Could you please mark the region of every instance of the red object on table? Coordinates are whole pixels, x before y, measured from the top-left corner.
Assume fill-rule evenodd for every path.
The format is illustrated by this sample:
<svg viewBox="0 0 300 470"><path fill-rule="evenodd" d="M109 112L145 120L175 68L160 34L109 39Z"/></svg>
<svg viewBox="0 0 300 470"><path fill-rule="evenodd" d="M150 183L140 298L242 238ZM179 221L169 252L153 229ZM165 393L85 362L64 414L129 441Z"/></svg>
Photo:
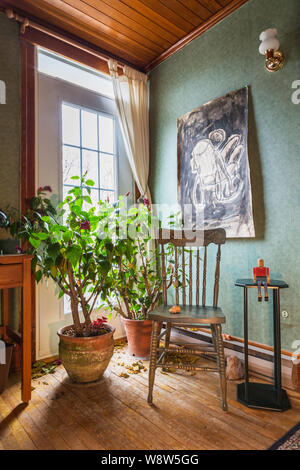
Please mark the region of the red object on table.
<svg viewBox="0 0 300 470"><path fill-rule="evenodd" d="M254 267L253 270L253 275L257 277L268 277L269 275L269 268L267 267Z"/></svg>

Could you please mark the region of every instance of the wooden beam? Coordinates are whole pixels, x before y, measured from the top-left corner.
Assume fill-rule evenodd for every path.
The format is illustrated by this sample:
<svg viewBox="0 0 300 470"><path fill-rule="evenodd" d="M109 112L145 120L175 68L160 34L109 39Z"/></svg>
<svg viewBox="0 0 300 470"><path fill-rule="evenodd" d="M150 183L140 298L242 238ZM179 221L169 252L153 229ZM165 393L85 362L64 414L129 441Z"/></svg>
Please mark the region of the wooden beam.
<svg viewBox="0 0 300 470"><path fill-rule="evenodd" d="M92 54L81 48L75 46L52 35L47 34L32 27L28 27L22 37L23 41L25 41L37 45L68 58L85 65L105 74L109 75L108 65L107 61L102 59L96 55Z"/></svg>
<svg viewBox="0 0 300 470"><path fill-rule="evenodd" d="M32 198L35 194L35 50L34 45L21 40L21 85L22 89L21 94L21 177L21 211L23 215L28 208L28 200Z"/></svg>
<svg viewBox="0 0 300 470"><path fill-rule="evenodd" d="M32 354L31 342L32 340L32 330L31 326L32 322L32 303L31 296L32 286L31 263L31 259L25 259L23 263L23 300L22 325L21 323L22 333L21 337L22 339L22 401L28 403L31 398L31 376Z"/></svg>
<svg viewBox="0 0 300 470"><path fill-rule="evenodd" d="M7 331L7 327L9 318L9 289L3 289L2 294L2 313L3 319L2 317L3 323L3 337L4 341L7 341L8 337Z"/></svg>
<svg viewBox="0 0 300 470"><path fill-rule="evenodd" d="M21 198L20 205L22 214L26 213L28 206L28 202L35 194L35 102L35 79L36 65L35 46L28 42L22 40L22 34L20 34L21 38L21 130L21 157L20 176ZM32 275L31 282L31 315L32 331L32 355L34 361L35 359L35 342L36 320L36 288L34 275Z"/></svg>
<svg viewBox="0 0 300 470"><path fill-rule="evenodd" d="M174 44L153 60L145 66L145 71L148 72L152 71L155 67L170 57L199 36L208 30L220 21L232 13L249 0L234 0L221 10L216 13L212 16L206 21Z"/></svg>

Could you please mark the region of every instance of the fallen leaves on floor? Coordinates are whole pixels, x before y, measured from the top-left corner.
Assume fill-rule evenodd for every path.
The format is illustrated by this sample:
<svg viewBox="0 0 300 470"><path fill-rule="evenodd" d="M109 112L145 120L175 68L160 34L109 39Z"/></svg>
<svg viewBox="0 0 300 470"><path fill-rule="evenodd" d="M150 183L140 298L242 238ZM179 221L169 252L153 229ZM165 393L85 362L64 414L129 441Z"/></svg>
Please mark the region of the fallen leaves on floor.
<svg viewBox="0 0 300 470"><path fill-rule="evenodd" d="M32 372L31 373L32 379L37 379L42 377L45 375L54 373L55 369L61 364L61 360L56 360L50 363L47 363L43 361L39 361L34 363L32 368ZM42 383L47 384L47 381Z"/></svg>
<svg viewBox="0 0 300 470"><path fill-rule="evenodd" d="M114 348L115 350L115 354L117 354L117 366L124 368L126 371L125 370L119 373L119 377L125 378L129 378L130 374L138 374L142 372L146 372L147 368L144 364L142 360L137 360L134 362L130 363L126 363L123 357L121 361L121 357L120 354L126 354L126 352L125 348L127 345L127 340L125 339L119 339L121 340L117 340L116 339Z"/></svg>
<svg viewBox="0 0 300 470"><path fill-rule="evenodd" d="M171 353L170 352L166 354L166 362L169 364L174 365L178 364L180 366L192 366L198 362L200 358L198 356L182 352L183 353L175 353L177 352ZM166 368L160 370L161 374L166 375L168 375L168 373L175 373L179 370L178 369L170 367L166 367ZM192 376L196 374L196 371L191 370L193 371L186 371L188 374ZM184 347L179 347L183 350L184 350ZM163 346L163 344L160 345Z"/></svg>
<svg viewBox="0 0 300 470"><path fill-rule="evenodd" d="M127 373L123 373L123 372L119 374L119 376L125 378L129 378L129 375Z"/></svg>
<svg viewBox="0 0 300 470"><path fill-rule="evenodd" d="M122 363L118 362L117 363L118 366L124 367L127 371L125 374L125 372L121 372L119 375L120 377L127 378L129 377L129 374L138 374L142 372L146 372L148 370L147 369L141 360L139 360L130 364L125 364L123 361Z"/></svg>
<svg viewBox="0 0 300 470"><path fill-rule="evenodd" d="M117 351L123 350L124 348L127 344L127 340L125 339L119 339L115 340L114 346L114 350Z"/></svg>
<svg viewBox="0 0 300 470"><path fill-rule="evenodd" d="M125 367L129 372L131 374L137 374L143 371L147 371L147 368L146 368L141 360L137 360L139 361L133 363L130 365L126 365Z"/></svg>
<svg viewBox="0 0 300 470"><path fill-rule="evenodd" d="M119 372L119 377L125 378L129 378L131 374L138 374L142 372L146 372L147 370L142 360L138 360L132 363L127 364L121 354L126 354L127 339L121 339L115 341L115 353L117 356L117 366L124 368L126 370ZM186 353L167 353L166 362L170 365L191 366L196 365L200 358L198 356ZM174 367L167 367L161 370L160 368L160 373L164 375L173 374L179 371ZM183 370L186 375L192 376L196 374L196 371L190 370ZM159 346L163 346L162 342Z"/></svg>

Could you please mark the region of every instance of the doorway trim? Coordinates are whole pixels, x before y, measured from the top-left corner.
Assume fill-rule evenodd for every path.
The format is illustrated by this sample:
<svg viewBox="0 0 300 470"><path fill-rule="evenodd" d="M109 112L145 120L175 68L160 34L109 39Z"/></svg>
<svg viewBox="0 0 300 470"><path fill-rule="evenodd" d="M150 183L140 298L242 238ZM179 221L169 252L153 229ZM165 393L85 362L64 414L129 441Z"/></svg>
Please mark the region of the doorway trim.
<svg viewBox="0 0 300 470"><path fill-rule="evenodd" d="M35 69L36 65L35 52L35 46L29 42L23 41L21 36L21 143L20 166L20 203L21 213L24 214L29 207L28 202L35 194ZM35 362L36 352L36 293L35 278L32 273L31 282L31 294L32 304L31 308L32 332L32 361Z"/></svg>

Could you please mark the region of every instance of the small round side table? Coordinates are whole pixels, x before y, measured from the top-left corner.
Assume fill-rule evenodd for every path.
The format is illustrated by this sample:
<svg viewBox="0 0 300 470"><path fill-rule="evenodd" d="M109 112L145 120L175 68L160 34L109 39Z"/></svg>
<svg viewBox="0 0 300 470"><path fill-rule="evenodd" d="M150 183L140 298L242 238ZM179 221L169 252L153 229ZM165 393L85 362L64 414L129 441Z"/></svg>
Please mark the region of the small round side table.
<svg viewBox="0 0 300 470"><path fill-rule="evenodd" d="M277 411L284 411L291 407L286 391L282 389L281 368L281 350L280 327L280 289L289 287L284 281L276 280L271 280L267 288L273 290L273 324L274 346L274 383L272 384L249 382L248 353L248 288L257 288L257 284L251 279L238 279L235 284L236 286L243 287L244 293L244 343L245 365L245 382L237 385L237 400L241 403L249 407Z"/></svg>

